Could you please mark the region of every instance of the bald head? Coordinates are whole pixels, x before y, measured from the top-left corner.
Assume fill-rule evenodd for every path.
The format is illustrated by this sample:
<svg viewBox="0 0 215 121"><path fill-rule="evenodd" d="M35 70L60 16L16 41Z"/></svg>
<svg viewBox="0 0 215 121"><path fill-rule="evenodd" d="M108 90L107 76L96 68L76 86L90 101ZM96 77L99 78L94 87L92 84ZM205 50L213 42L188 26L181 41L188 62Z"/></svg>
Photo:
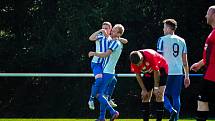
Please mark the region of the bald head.
<svg viewBox="0 0 215 121"><path fill-rule="evenodd" d="M213 13L215 13L215 5L211 6L210 6L208 10L209 10Z"/></svg>
<svg viewBox="0 0 215 121"><path fill-rule="evenodd" d="M215 5L211 6L208 8L208 10L206 16L205 16L207 20L207 23L213 27L211 28L215 28Z"/></svg>

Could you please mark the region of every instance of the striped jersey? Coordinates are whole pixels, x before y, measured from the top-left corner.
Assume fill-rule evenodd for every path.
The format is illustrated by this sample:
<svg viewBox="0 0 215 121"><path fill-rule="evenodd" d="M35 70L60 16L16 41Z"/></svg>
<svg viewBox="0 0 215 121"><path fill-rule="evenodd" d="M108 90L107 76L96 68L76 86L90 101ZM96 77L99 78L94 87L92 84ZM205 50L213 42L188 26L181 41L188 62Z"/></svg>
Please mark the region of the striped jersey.
<svg viewBox="0 0 215 121"><path fill-rule="evenodd" d="M169 75L182 75L183 73L183 66L182 55L183 53L187 53L187 49L186 44L184 39L176 35L166 35L164 36L159 38L158 42L157 43L157 51L162 54L167 61L169 68L168 76Z"/></svg>
<svg viewBox="0 0 215 121"><path fill-rule="evenodd" d="M94 52L106 52L108 48L109 42L111 39L111 37L108 37L108 38L103 35L105 34L99 33L97 36L97 40L95 41L96 47L96 51ZM91 62L96 63L102 63L104 60L104 58L101 58L97 56L95 56L93 57Z"/></svg>
<svg viewBox="0 0 215 121"><path fill-rule="evenodd" d="M115 68L119 58L121 54L123 48L123 44L118 40L111 40L110 42L110 46L109 44L108 49L112 50L112 53L107 57L105 59L103 63L103 73L114 74L115 74Z"/></svg>

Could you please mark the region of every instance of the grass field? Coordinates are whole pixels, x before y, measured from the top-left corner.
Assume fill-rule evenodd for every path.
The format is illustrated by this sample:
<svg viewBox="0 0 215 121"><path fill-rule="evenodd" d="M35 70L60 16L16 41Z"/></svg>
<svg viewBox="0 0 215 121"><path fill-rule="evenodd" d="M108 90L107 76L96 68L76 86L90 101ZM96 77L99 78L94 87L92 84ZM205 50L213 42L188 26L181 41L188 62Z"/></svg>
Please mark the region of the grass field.
<svg viewBox="0 0 215 121"><path fill-rule="evenodd" d="M9 118L2 119L4 118L1 119L0 117L0 121L95 121L95 119L22 119L20 118L21 119ZM114 121L144 121L141 119L117 119ZM196 121L194 120L180 119L182 120L177 120L180 121ZM161 121L170 121L168 119L164 119ZM150 119L150 121L157 121L154 119ZM206 120L209 121L215 121L215 120ZM105 120L108 121L109 121L109 119Z"/></svg>

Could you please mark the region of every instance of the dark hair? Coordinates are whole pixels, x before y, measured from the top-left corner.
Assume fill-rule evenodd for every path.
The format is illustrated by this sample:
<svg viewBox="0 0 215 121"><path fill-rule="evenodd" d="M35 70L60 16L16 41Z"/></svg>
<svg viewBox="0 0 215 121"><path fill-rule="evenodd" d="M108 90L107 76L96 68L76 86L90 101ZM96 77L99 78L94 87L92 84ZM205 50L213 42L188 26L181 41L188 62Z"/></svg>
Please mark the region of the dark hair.
<svg viewBox="0 0 215 121"><path fill-rule="evenodd" d="M131 63L136 64L138 64L140 61L141 60L137 52L131 52L130 57L130 59Z"/></svg>
<svg viewBox="0 0 215 121"><path fill-rule="evenodd" d="M162 22L165 24L169 26L172 30L176 30L177 26L177 24L176 20L172 19L166 19Z"/></svg>

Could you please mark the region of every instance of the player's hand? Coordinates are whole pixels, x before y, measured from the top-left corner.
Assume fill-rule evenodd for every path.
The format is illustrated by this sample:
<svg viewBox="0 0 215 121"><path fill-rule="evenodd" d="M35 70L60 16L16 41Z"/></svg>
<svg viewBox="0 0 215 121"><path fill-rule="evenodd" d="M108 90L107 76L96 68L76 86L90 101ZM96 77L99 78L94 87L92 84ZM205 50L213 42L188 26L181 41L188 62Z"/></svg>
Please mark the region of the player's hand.
<svg viewBox="0 0 215 121"><path fill-rule="evenodd" d="M95 54L95 52L91 51L88 53L88 57L94 56Z"/></svg>
<svg viewBox="0 0 215 121"><path fill-rule="evenodd" d="M190 70L192 70L196 72L201 68L200 64L198 63L194 63L190 68Z"/></svg>
<svg viewBox="0 0 215 121"><path fill-rule="evenodd" d="M190 83L190 81L189 77L185 77L184 82L184 84L185 88L189 87Z"/></svg>
<svg viewBox="0 0 215 121"><path fill-rule="evenodd" d="M141 98L143 103L144 101L145 100L149 97L149 92L148 94L147 90L142 90L141 93Z"/></svg>
<svg viewBox="0 0 215 121"><path fill-rule="evenodd" d="M106 38L107 37L110 35L108 35L106 30L104 29L100 29L100 32L102 32Z"/></svg>

